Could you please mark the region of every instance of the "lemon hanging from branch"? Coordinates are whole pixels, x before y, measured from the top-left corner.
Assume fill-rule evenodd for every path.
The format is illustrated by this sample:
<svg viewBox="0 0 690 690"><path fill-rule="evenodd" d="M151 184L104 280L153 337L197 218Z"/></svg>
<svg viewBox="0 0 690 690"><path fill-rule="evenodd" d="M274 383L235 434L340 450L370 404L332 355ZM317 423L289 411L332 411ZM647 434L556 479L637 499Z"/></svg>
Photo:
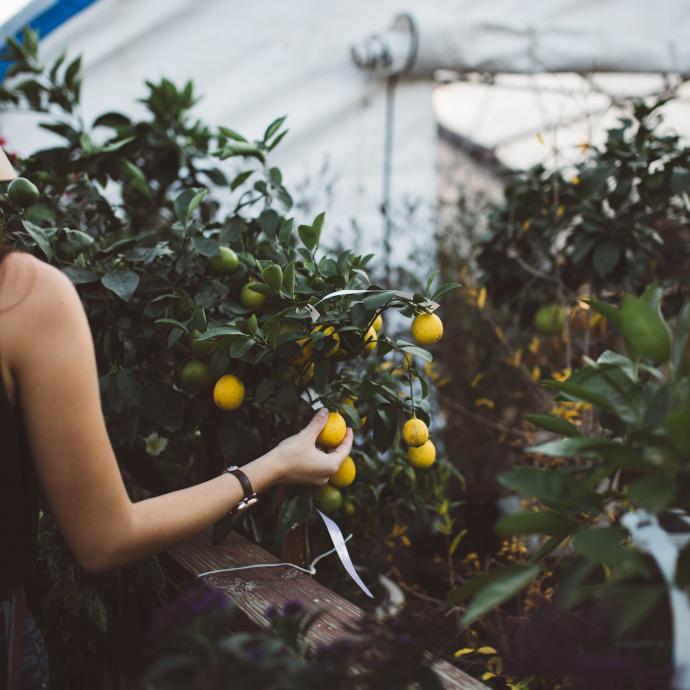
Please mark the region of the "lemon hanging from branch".
<svg viewBox="0 0 690 690"><path fill-rule="evenodd" d="M411 326L411 333L416 342L422 345L428 345L440 341L443 335L443 324L440 318L436 314L430 313L423 313L417 315L414 319Z"/></svg>

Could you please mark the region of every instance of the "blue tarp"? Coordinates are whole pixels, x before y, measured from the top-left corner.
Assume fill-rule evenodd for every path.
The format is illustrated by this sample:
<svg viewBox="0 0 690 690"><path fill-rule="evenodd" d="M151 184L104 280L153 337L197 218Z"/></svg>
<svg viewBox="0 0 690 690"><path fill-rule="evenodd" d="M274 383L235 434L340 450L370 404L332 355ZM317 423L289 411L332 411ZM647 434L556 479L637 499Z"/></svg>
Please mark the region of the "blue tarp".
<svg viewBox="0 0 690 690"><path fill-rule="evenodd" d="M38 32L40 38L44 38L54 30L74 16L99 0L58 0L48 8L44 10L29 22L30 26ZM0 63L0 82L3 78L9 64L8 62L4 61ZM21 29L16 34L17 38L21 38Z"/></svg>

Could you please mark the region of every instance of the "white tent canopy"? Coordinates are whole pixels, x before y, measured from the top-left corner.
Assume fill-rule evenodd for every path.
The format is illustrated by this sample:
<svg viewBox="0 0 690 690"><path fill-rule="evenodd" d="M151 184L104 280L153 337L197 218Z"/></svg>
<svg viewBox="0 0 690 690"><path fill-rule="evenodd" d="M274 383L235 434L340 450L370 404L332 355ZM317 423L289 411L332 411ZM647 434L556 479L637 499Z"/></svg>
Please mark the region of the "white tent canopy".
<svg viewBox="0 0 690 690"><path fill-rule="evenodd" d="M394 0L313 3L309 0L232 3L220 0L99 0L51 33L42 46L46 59L54 58L64 49L84 55L83 109L87 122L106 110L132 111L143 94L143 80L165 76L179 83L191 78L204 98L197 107L198 115L212 123L230 126L250 136L259 136L272 118L287 113L290 134L276 151L275 163L283 168L290 187L309 177L311 190L322 190L333 182L333 198L314 197L315 208L328 207L330 220L345 228L353 217L366 230L366 246L376 247L381 238L382 169L384 163L386 80L379 77L407 66L408 74L400 79L396 90L392 169L392 206L400 205L403 199L420 199L432 207L435 200L435 118L432 105L433 73L437 69L525 72L598 69L690 72L690 45L683 39L690 35L690 6L677 0L600 0L593 2L566 0L433 0L410 0L405 6ZM27 115L0 114L0 131L11 147L23 153L53 142L52 135L39 129ZM460 112L474 108L470 97L456 102ZM391 20L404 12L412 18L398 20L391 32ZM357 69L353 57L373 69ZM47 0L30 4L43 7Z"/></svg>

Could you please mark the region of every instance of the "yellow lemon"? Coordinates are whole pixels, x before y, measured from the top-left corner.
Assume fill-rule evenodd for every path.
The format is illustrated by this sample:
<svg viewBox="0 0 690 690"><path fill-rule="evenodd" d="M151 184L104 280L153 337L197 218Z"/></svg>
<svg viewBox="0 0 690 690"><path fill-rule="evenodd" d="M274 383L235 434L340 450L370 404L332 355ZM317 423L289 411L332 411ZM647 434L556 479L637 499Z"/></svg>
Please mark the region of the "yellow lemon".
<svg viewBox="0 0 690 690"><path fill-rule="evenodd" d="M402 431L403 439L408 446L415 447L421 446L427 442L429 438L429 431L427 425L421 420L416 418L412 418L407 420L403 426Z"/></svg>
<svg viewBox="0 0 690 690"><path fill-rule="evenodd" d="M330 477L330 483L337 488L343 488L349 486L354 481L356 474L356 466L351 456L348 456L343 460L335 474Z"/></svg>
<svg viewBox="0 0 690 690"><path fill-rule="evenodd" d="M372 326L377 333L382 329L383 325L383 320L381 314L380 314L378 315L377 315L372 324Z"/></svg>
<svg viewBox="0 0 690 690"><path fill-rule="evenodd" d="M376 348L378 336L376 331L372 325L367 331L364 337L365 348L369 352L373 352Z"/></svg>
<svg viewBox="0 0 690 690"><path fill-rule="evenodd" d="M326 356L330 357L334 355L338 352L340 345L340 335L335 332L335 328L331 326L324 327L323 325L319 325L314 328L312 332L318 332L322 331L328 338L332 345L330 349L326 352Z"/></svg>
<svg viewBox="0 0 690 690"><path fill-rule="evenodd" d="M344 418L339 412L329 412L328 419L324 427L317 437L317 444L328 448L332 448L338 446L342 442L345 437L347 429L346 423Z"/></svg>
<svg viewBox="0 0 690 690"><path fill-rule="evenodd" d="M295 373L293 380L294 384L298 387L304 387L313 379L315 366L313 362L312 362L307 365L306 369L302 371L301 369Z"/></svg>
<svg viewBox="0 0 690 690"><path fill-rule="evenodd" d="M426 345L438 342L443 337L443 324L440 318L435 314L427 313L423 313L416 316L413 321L411 327L412 336L419 344Z"/></svg>
<svg viewBox="0 0 690 690"><path fill-rule="evenodd" d="M356 504L350 499L346 499L343 503L342 507L345 514L349 517L354 517L357 511Z"/></svg>
<svg viewBox="0 0 690 690"><path fill-rule="evenodd" d="M290 360L290 363L295 366L299 366L305 363L312 357L313 353L313 345L308 339L304 338L297 341L297 343L302 349L301 354L297 357Z"/></svg>
<svg viewBox="0 0 690 690"><path fill-rule="evenodd" d="M213 392L213 398L216 405L223 410L230 411L238 409L241 405L244 399L245 393L245 389L244 385L240 379L234 375L224 375L216 382Z"/></svg>
<svg viewBox="0 0 690 690"><path fill-rule="evenodd" d="M408 448L408 459L411 465L417 468L428 468L434 463L436 456L436 450L432 440L427 440L424 444L418 447L412 447Z"/></svg>

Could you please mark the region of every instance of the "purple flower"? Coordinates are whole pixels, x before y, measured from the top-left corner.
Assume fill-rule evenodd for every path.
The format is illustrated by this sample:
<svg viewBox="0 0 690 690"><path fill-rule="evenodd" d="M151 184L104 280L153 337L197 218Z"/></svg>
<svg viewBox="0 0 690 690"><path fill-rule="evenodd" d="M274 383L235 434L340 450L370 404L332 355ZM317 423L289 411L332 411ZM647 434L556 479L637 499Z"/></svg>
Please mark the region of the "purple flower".
<svg viewBox="0 0 690 690"><path fill-rule="evenodd" d="M303 604L298 600L289 600L284 604L283 609L283 614L288 617L296 616L300 614L304 609Z"/></svg>

